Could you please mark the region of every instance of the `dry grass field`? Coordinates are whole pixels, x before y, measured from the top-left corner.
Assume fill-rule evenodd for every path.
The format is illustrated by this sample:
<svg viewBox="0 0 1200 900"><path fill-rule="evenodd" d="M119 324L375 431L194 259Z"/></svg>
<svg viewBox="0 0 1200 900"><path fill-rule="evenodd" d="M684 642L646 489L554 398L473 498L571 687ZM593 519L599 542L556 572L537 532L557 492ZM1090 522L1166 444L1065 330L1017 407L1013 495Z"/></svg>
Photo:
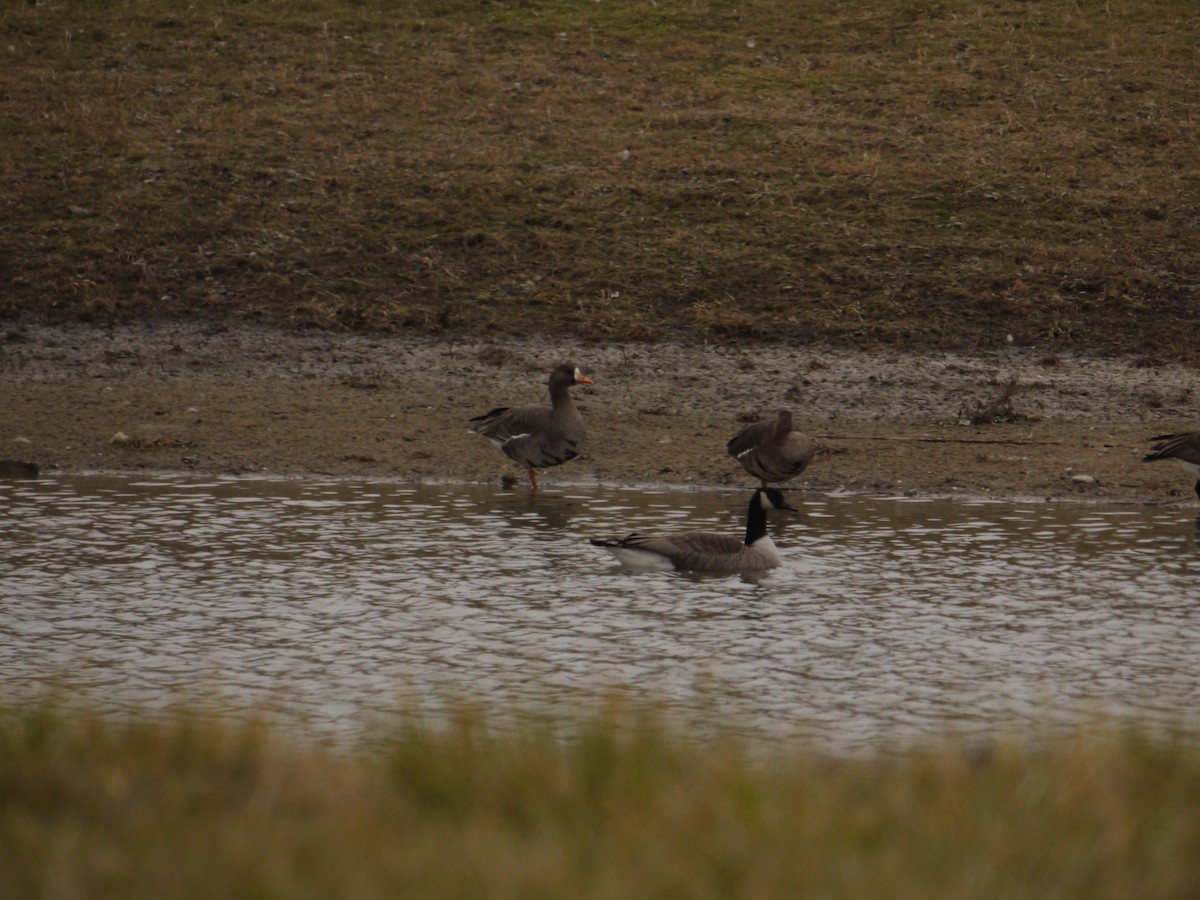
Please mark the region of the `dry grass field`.
<svg viewBox="0 0 1200 900"><path fill-rule="evenodd" d="M1200 272L1200 19L1191 0L880 0L783 2L710 0L416 0L194 0L5 0L0 5L0 179L0 317L108 321L180 316L251 318L289 326L478 336L547 333L592 337L781 340L924 350L997 348L1011 335L1018 344L1195 361Z"/></svg>

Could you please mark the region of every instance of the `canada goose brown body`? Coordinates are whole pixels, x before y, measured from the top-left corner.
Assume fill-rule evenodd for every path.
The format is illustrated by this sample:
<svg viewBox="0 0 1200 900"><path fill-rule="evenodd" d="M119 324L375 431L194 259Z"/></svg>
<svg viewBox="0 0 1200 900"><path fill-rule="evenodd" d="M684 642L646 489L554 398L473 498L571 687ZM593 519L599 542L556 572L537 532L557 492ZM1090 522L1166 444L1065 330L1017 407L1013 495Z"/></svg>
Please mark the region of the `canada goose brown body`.
<svg viewBox="0 0 1200 900"><path fill-rule="evenodd" d="M587 433L583 420L570 395L569 388L577 384L593 384L573 363L563 363L552 369L548 382L551 404L497 408L471 419L471 431L482 435L495 444L511 459L526 469L533 489L537 489L536 469L557 466L578 456Z"/></svg>
<svg viewBox="0 0 1200 900"><path fill-rule="evenodd" d="M1155 436L1150 439L1153 443L1150 454L1143 457L1143 462L1151 462L1163 460L1172 460L1197 480L1194 487L1195 492L1200 499L1200 432L1182 432Z"/></svg>
<svg viewBox="0 0 1200 900"><path fill-rule="evenodd" d="M759 479L763 487L795 478L807 468L814 456L814 444L808 436L794 430L791 413L786 410L779 412L775 420L765 420L749 425L736 434L726 445L727 453L737 459L749 474Z"/></svg>
<svg viewBox="0 0 1200 900"><path fill-rule="evenodd" d="M617 539L591 539L591 543L608 551L624 565L640 568L675 569L702 572L761 572L780 567L782 560L766 529L766 511L783 509L794 510L777 488L759 488L754 491L748 506L746 531L744 541L725 534L697 531L660 535L644 535L636 533Z"/></svg>

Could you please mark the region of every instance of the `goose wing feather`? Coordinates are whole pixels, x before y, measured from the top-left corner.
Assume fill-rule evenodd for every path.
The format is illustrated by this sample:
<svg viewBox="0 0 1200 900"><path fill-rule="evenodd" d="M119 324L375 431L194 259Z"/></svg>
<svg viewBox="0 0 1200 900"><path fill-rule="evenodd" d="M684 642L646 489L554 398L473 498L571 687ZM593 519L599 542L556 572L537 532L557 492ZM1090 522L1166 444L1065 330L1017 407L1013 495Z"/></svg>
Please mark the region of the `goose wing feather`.
<svg viewBox="0 0 1200 900"><path fill-rule="evenodd" d="M759 422L754 424L746 426L727 442L726 448L729 455L738 458L770 438L772 426L769 422Z"/></svg>
<svg viewBox="0 0 1200 900"><path fill-rule="evenodd" d="M1144 462L1170 459L1174 459L1195 465L1200 465L1200 432L1186 432L1180 433L1157 435L1150 439L1154 443L1152 447L1152 453L1142 458Z"/></svg>
<svg viewBox="0 0 1200 900"><path fill-rule="evenodd" d="M517 436L527 434L547 426L551 419L551 407L528 405L519 407L499 407L470 420L474 424L471 430L501 445Z"/></svg>
<svg viewBox="0 0 1200 900"><path fill-rule="evenodd" d="M814 444L808 436L794 431L789 433L783 441L774 440L771 424L766 422L746 427L727 443L728 453L735 457L746 471L753 476L767 482L781 482L796 477L806 469L814 456Z"/></svg>
<svg viewBox="0 0 1200 900"><path fill-rule="evenodd" d="M528 468L545 468L563 463L576 457L584 436L581 418L576 414L565 419L555 416L551 406L528 405L519 407L499 408L471 420L475 424L472 430L483 435L496 444L514 461Z"/></svg>

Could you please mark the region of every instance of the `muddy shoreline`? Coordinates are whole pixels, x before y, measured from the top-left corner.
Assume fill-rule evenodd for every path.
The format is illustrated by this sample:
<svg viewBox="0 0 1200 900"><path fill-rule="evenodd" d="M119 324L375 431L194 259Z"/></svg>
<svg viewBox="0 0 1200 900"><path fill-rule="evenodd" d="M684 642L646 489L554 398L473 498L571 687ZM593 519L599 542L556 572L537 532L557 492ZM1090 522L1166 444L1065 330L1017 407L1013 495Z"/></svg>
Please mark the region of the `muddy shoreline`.
<svg viewBox="0 0 1200 900"><path fill-rule="evenodd" d="M724 442L747 421L787 408L818 443L818 457L793 487L823 491L1196 504L1190 478L1173 464L1142 464L1151 434L1198 427L1194 370L1181 366L1142 367L1129 360L1047 355L1025 350L978 356L861 353L820 347L612 343L574 344L562 340L490 341L299 333L251 326L173 323L114 327L9 325L0 336L0 458L35 462L47 474L89 472L178 472L479 482L513 480L524 490L523 474L486 441L467 432L466 419L495 406L544 401L550 364L572 359L597 383L575 391L590 432L584 457L542 475L543 486L662 483L733 489L753 483L724 452ZM1013 422L967 425L972 415L1003 400L1010 384Z"/></svg>

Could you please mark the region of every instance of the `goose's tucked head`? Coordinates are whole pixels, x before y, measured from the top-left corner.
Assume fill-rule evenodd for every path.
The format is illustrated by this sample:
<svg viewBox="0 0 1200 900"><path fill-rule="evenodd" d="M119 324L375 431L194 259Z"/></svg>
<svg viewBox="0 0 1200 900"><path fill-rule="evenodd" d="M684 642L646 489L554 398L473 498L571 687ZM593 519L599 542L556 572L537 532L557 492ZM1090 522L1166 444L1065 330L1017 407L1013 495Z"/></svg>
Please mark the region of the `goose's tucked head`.
<svg viewBox="0 0 1200 900"><path fill-rule="evenodd" d="M788 410L782 410L778 414L774 424L773 433L775 438L781 440L793 431L793 421L791 412Z"/></svg>

